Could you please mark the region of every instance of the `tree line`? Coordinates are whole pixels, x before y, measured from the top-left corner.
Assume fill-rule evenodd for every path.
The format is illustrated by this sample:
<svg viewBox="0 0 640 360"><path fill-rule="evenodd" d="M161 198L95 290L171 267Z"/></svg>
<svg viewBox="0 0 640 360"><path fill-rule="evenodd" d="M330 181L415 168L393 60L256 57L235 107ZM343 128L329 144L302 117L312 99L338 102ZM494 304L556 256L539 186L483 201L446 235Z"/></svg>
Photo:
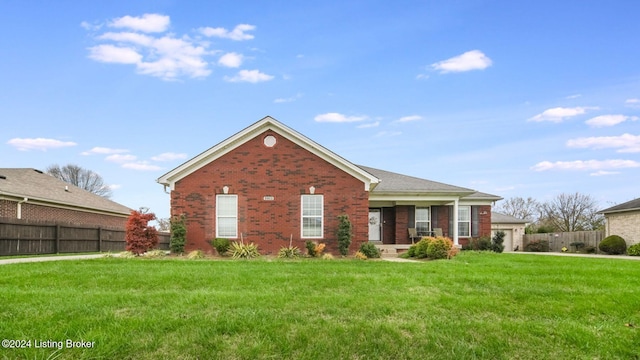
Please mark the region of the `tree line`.
<svg viewBox="0 0 640 360"><path fill-rule="evenodd" d="M590 195L582 194L577 192L572 194L562 193L547 201L541 202L531 198L513 197L503 201L495 207L494 211L507 215L526 220L530 223L525 229L526 233L542 233L583 231L600 230L604 229L604 216L598 213L598 204Z"/></svg>

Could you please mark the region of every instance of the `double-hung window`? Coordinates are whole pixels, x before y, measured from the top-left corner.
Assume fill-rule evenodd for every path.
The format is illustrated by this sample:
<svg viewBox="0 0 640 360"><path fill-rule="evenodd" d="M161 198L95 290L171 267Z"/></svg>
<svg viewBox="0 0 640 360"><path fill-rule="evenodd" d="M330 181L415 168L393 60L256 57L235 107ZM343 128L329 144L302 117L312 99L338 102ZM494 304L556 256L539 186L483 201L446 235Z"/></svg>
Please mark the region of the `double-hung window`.
<svg viewBox="0 0 640 360"><path fill-rule="evenodd" d="M469 237L471 233L471 206L458 206L458 236L463 237Z"/></svg>
<svg viewBox="0 0 640 360"><path fill-rule="evenodd" d="M301 202L301 238L323 238L323 195L302 195Z"/></svg>
<svg viewBox="0 0 640 360"><path fill-rule="evenodd" d="M430 225L429 208L427 207L416 207L415 212L415 226L417 234L421 236L425 236L429 234L430 229Z"/></svg>
<svg viewBox="0 0 640 360"><path fill-rule="evenodd" d="M237 195L216 195L216 237L225 238L238 238L238 200Z"/></svg>

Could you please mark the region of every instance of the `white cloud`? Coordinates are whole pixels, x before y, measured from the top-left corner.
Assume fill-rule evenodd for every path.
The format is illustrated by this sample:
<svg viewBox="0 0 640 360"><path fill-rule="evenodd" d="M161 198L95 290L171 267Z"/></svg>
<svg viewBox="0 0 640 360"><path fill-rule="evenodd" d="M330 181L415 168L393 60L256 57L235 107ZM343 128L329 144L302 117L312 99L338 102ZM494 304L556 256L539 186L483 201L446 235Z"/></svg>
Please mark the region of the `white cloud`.
<svg viewBox="0 0 640 360"><path fill-rule="evenodd" d="M88 48L90 52L89 58L101 62L127 64L139 64L143 56L133 48L127 47L120 47L108 44L103 44Z"/></svg>
<svg viewBox="0 0 640 360"><path fill-rule="evenodd" d="M568 118L584 114L589 110L595 110L599 108L595 107L579 107L569 108L557 107L548 109L541 113L532 117L528 121L540 122L544 121L548 121L558 123L563 121Z"/></svg>
<svg viewBox="0 0 640 360"><path fill-rule="evenodd" d="M112 190L116 190L122 188L122 185L120 184L111 184L106 186L108 187L108 188Z"/></svg>
<svg viewBox="0 0 640 360"><path fill-rule="evenodd" d="M611 175L620 174L620 172L614 171L609 171L599 170L599 171L588 174L591 176L604 176Z"/></svg>
<svg viewBox="0 0 640 360"><path fill-rule="evenodd" d="M169 161L178 160L187 158L187 154L183 153L178 153L166 152L168 153L163 153L159 155L155 156L154 155L151 159L154 161L162 162Z"/></svg>
<svg viewBox="0 0 640 360"><path fill-rule="evenodd" d="M162 167L155 165L150 164L145 161L141 161L143 162L130 163L126 163L122 165L123 168L141 171L155 171L160 170L163 168Z"/></svg>
<svg viewBox="0 0 640 360"><path fill-rule="evenodd" d="M590 119L585 122L588 125L592 127L602 127L613 126L626 121L637 121L639 118L635 116L615 115L602 115Z"/></svg>
<svg viewBox="0 0 640 360"><path fill-rule="evenodd" d="M86 151L81 153L81 155L105 154L118 154L130 152L126 149L115 149L103 147L95 147L88 151Z"/></svg>
<svg viewBox="0 0 640 360"><path fill-rule="evenodd" d="M165 15L155 14L145 14L139 17L126 16L112 20L109 24L110 27L121 28L127 28L148 33L164 32L168 29L170 22L170 17Z"/></svg>
<svg viewBox="0 0 640 360"><path fill-rule="evenodd" d="M78 145L74 142L67 142L54 139L40 138L13 138L6 143L12 146L21 151L38 150L45 151L50 149L54 149L74 146Z"/></svg>
<svg viewBox="0 0 640 360"><path fill-rule="evenodd" d="M131 32L107 32L97 37L98 39L103 40L110 40L118 42L122 42L145 46L152 46L153 42L155 38L148 35Z"/></svg>
<svg viewBox="0 0 640 360"><path fill-rule="evenodd" d="M429 79L429 75L423 74L418 74L416 77L416 79L421 80L425 80Z"/></svg>
<svg viewBox="0 0 640 360"><path fill-rule="evenodd" d="M492 60L479 50L472 50L451 58L432 64L430 68L437 70L441 73L460 72L464 72L474 70L482 70L492 65Z"/></svg>
<svg viewBox="0 0 640 360"><path fill-rule="evenodd" d="M254 35L245 33L256 29L255 25L243 24L239 24L231 31L221 27L214 28L210 27L206 27L198 29L201 34L207 37L216 37L229 39L237 41L250 40L254 38Z"/></svg>
<svg viewBox="0 0 640 360"><path fill-rule="evenodd" d="M595 149L612 148L619 148L618 153L636 153L640 152L640 135L634 135L626 133L620 136L589 137L572 139L568 140L566 146L574 148L591 148Z"/></svg>
<svg viewBox="0 0 640 360"><path fill-rule="evenodd" d="M377 127L381 124L379 123L381 122L377 121L376 122L364 124L357 126L357 128L370 128Z"/></svg>
<svg viewBox="0 0 640 360"><path fill-rule="evenodd" d="M332 112L334 113L327 113L318 115L313 119L317 122L328 122L339 123L352 122L356 122L363 121L369 118L366 116L348 116L338 113Z"/></svg>
<svg viewBox="0 0 640 360"><path fill-rule="evenodd" d="M531 168L532 170L536 171L559 170L604 170L609 169L632 168L640 167L640 162L632 160L623 160L618 159L614 160L590 160L582 161L584 160L568 161L558 161L554 162L546 161L540 162Z"/></svg>
<svg viewBox="0 0 640 360"><path fill-rule="evenodd" d="M209 42L191 38L185 35L180 37L170 33L164 34L156 34L166 31L170 22L168 15L146 14L141 17L134 17L126 16L115 20L108 25L113 28L126 28L126 30L113 32L106 32L95 37L97 41L106 42L88 48L89 53L88 57L93 60L107 63L130 64L135 66L138 73L161 78L165 80L175 80L181 77L202 78L211 75L210 64L206 57L216 55L219 51L209 50ZM243 59L242 55L234 53L228 53L219 60L219 64L228 67L239 67ZM88 29L88 23L83 26Z"/></svg>
<svg viewBox="0 0 640 360"><path fill-rule="evenodd" d="M640 99L636 98L631 98L624 101L626 106L635 108L640 107Z"/></svg>
<svg viewBox="0 0 640 360"><path fill-rule="evenodd" d="M301 93L299 93L292 97L286 98L278 98L274 100L274 103L286 103L295 101L299 99L303 96Z"/></svg>
<svg viewBox="0 0 640 360"><path fill-rule="evenodd" d="M570 95L564 98L567 99L574 99L578 98L582 96L581 94L573 94L575 95Z"/></svg>
<svg viewBox="0 0 640 360"><path fill-rule="evenodd" d="M223 55L219 58L218 63L219 64L226 67L235 68L240 67L243 61L243 55L234 52L230 52Z"/></svg>
<svg viewBox="0 0 640 360"><path fill-rule="evenodd" d="M126 163L134 161L138 158L137 157L133 155L129 154L113 154L106 157L105 160L110 162L121 163Z"/></svg>
<svg viewBox="0 0 640 360"><path fill-rule="evenodd" d="M399 123L416 121L424 119L421 117L423 116L416 115L413 115L409 116L405 116L400 118L393 122L397 122Z"/></svg>
<svg viewBox="0 0 640 360"><path fill-rule="evenodd" d="M262 73L258 70L240 70L236 76L230 77L226 76L224 79L229 82L246 82L255 83L267 81L272 80L274 76Z"/></svg>

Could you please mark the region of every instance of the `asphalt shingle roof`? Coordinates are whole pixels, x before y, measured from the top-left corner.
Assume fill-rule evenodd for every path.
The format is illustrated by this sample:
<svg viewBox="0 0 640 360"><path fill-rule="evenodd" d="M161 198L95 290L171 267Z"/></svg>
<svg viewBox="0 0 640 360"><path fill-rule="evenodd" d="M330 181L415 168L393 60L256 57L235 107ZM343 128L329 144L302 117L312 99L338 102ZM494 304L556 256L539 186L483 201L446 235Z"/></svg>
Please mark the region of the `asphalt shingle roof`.
<svg viewBox="0 0 640 360"><path fill-rule="evenodd" d="M599 211L601 213L607 213L616 212L627 211L640 210L640 198L638 198L633 200Z"/></svg>
<svg viewBox="0 0 640 360"><path fill-rule="evenodd" d="M0 168L0 196L25 197L35 200L64 205L91 210L97 210L126 215L130 215L131 209L127 207L103 197L92 193L70 184L37 170L30 168ZM64 190L67 186L68 190Z"/></svg>
<svg viewBox="0 0 640 360"><path fill-rule="evenodd" d="M492 217L491 219L492 223L513 224L524 224L528 222L527 220L520 219L512 216L496 212L492 212Z"/></svg>
<svg viewBox="0 0 640 360"><path fill-rule="evenodd" d="M358 166L381 180L381 182L374 188L372 192L422 192L445 193L457 193L455 194L465 193L470 195L477 192L474 190L424 179L400 174L378 169L359 165Z"/></svg>

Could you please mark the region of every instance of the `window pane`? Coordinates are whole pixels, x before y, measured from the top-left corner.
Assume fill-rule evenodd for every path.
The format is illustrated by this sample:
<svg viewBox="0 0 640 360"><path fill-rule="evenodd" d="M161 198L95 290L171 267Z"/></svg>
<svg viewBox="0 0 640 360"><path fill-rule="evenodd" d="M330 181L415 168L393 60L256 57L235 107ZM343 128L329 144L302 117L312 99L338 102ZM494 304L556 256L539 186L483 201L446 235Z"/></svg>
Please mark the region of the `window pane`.
<svg viewBox="0 0 640 360"><path fill-rule="evenodd" d="M461 221L470 221L470 207L468 206L460 206L458 209L458 220Z"/></svg>
<svg viewBox="0 0 640 360"><path fill-rule="evenodd" d="M302 216L302 238L318 238L323 236L323 195L302 195L302 207L301 212Z"/></svg>
<svg viewBox="0 0 640 360"><path fill-rule="evenodd" d="M237 196L233 195L218 195L218 199L217 206L218 206L217 211L218 216L236 216L237 208Z"/></svg>
<svg viewBox="0 0 640 360"><path fill-rule="evenodd" d="M469 223L467 222L463 222L465 223L459 223L458 226L458 235L468 237L470 233L469 230Z"/></svg>
<svg viewBox="0 0 640 360"><path fill-rule="evenodd" d="M218 218L218 237L228 237L233 238L237 237L236 230L236 225L237 221L236 218L232 218Z"/></svg>
<svg viewBox="0 0 640 360"><path fill-rule="evenodd" d="M421 221L428 222L429 220L429 208L416 208L416 215L415 213L416 222Z"/></svg>
<svg viewBox="0 0 640 360"><path fill-rule="evenodd" d="M220 237L237 238L237 195L216 195L216 236Z"/></svg>

